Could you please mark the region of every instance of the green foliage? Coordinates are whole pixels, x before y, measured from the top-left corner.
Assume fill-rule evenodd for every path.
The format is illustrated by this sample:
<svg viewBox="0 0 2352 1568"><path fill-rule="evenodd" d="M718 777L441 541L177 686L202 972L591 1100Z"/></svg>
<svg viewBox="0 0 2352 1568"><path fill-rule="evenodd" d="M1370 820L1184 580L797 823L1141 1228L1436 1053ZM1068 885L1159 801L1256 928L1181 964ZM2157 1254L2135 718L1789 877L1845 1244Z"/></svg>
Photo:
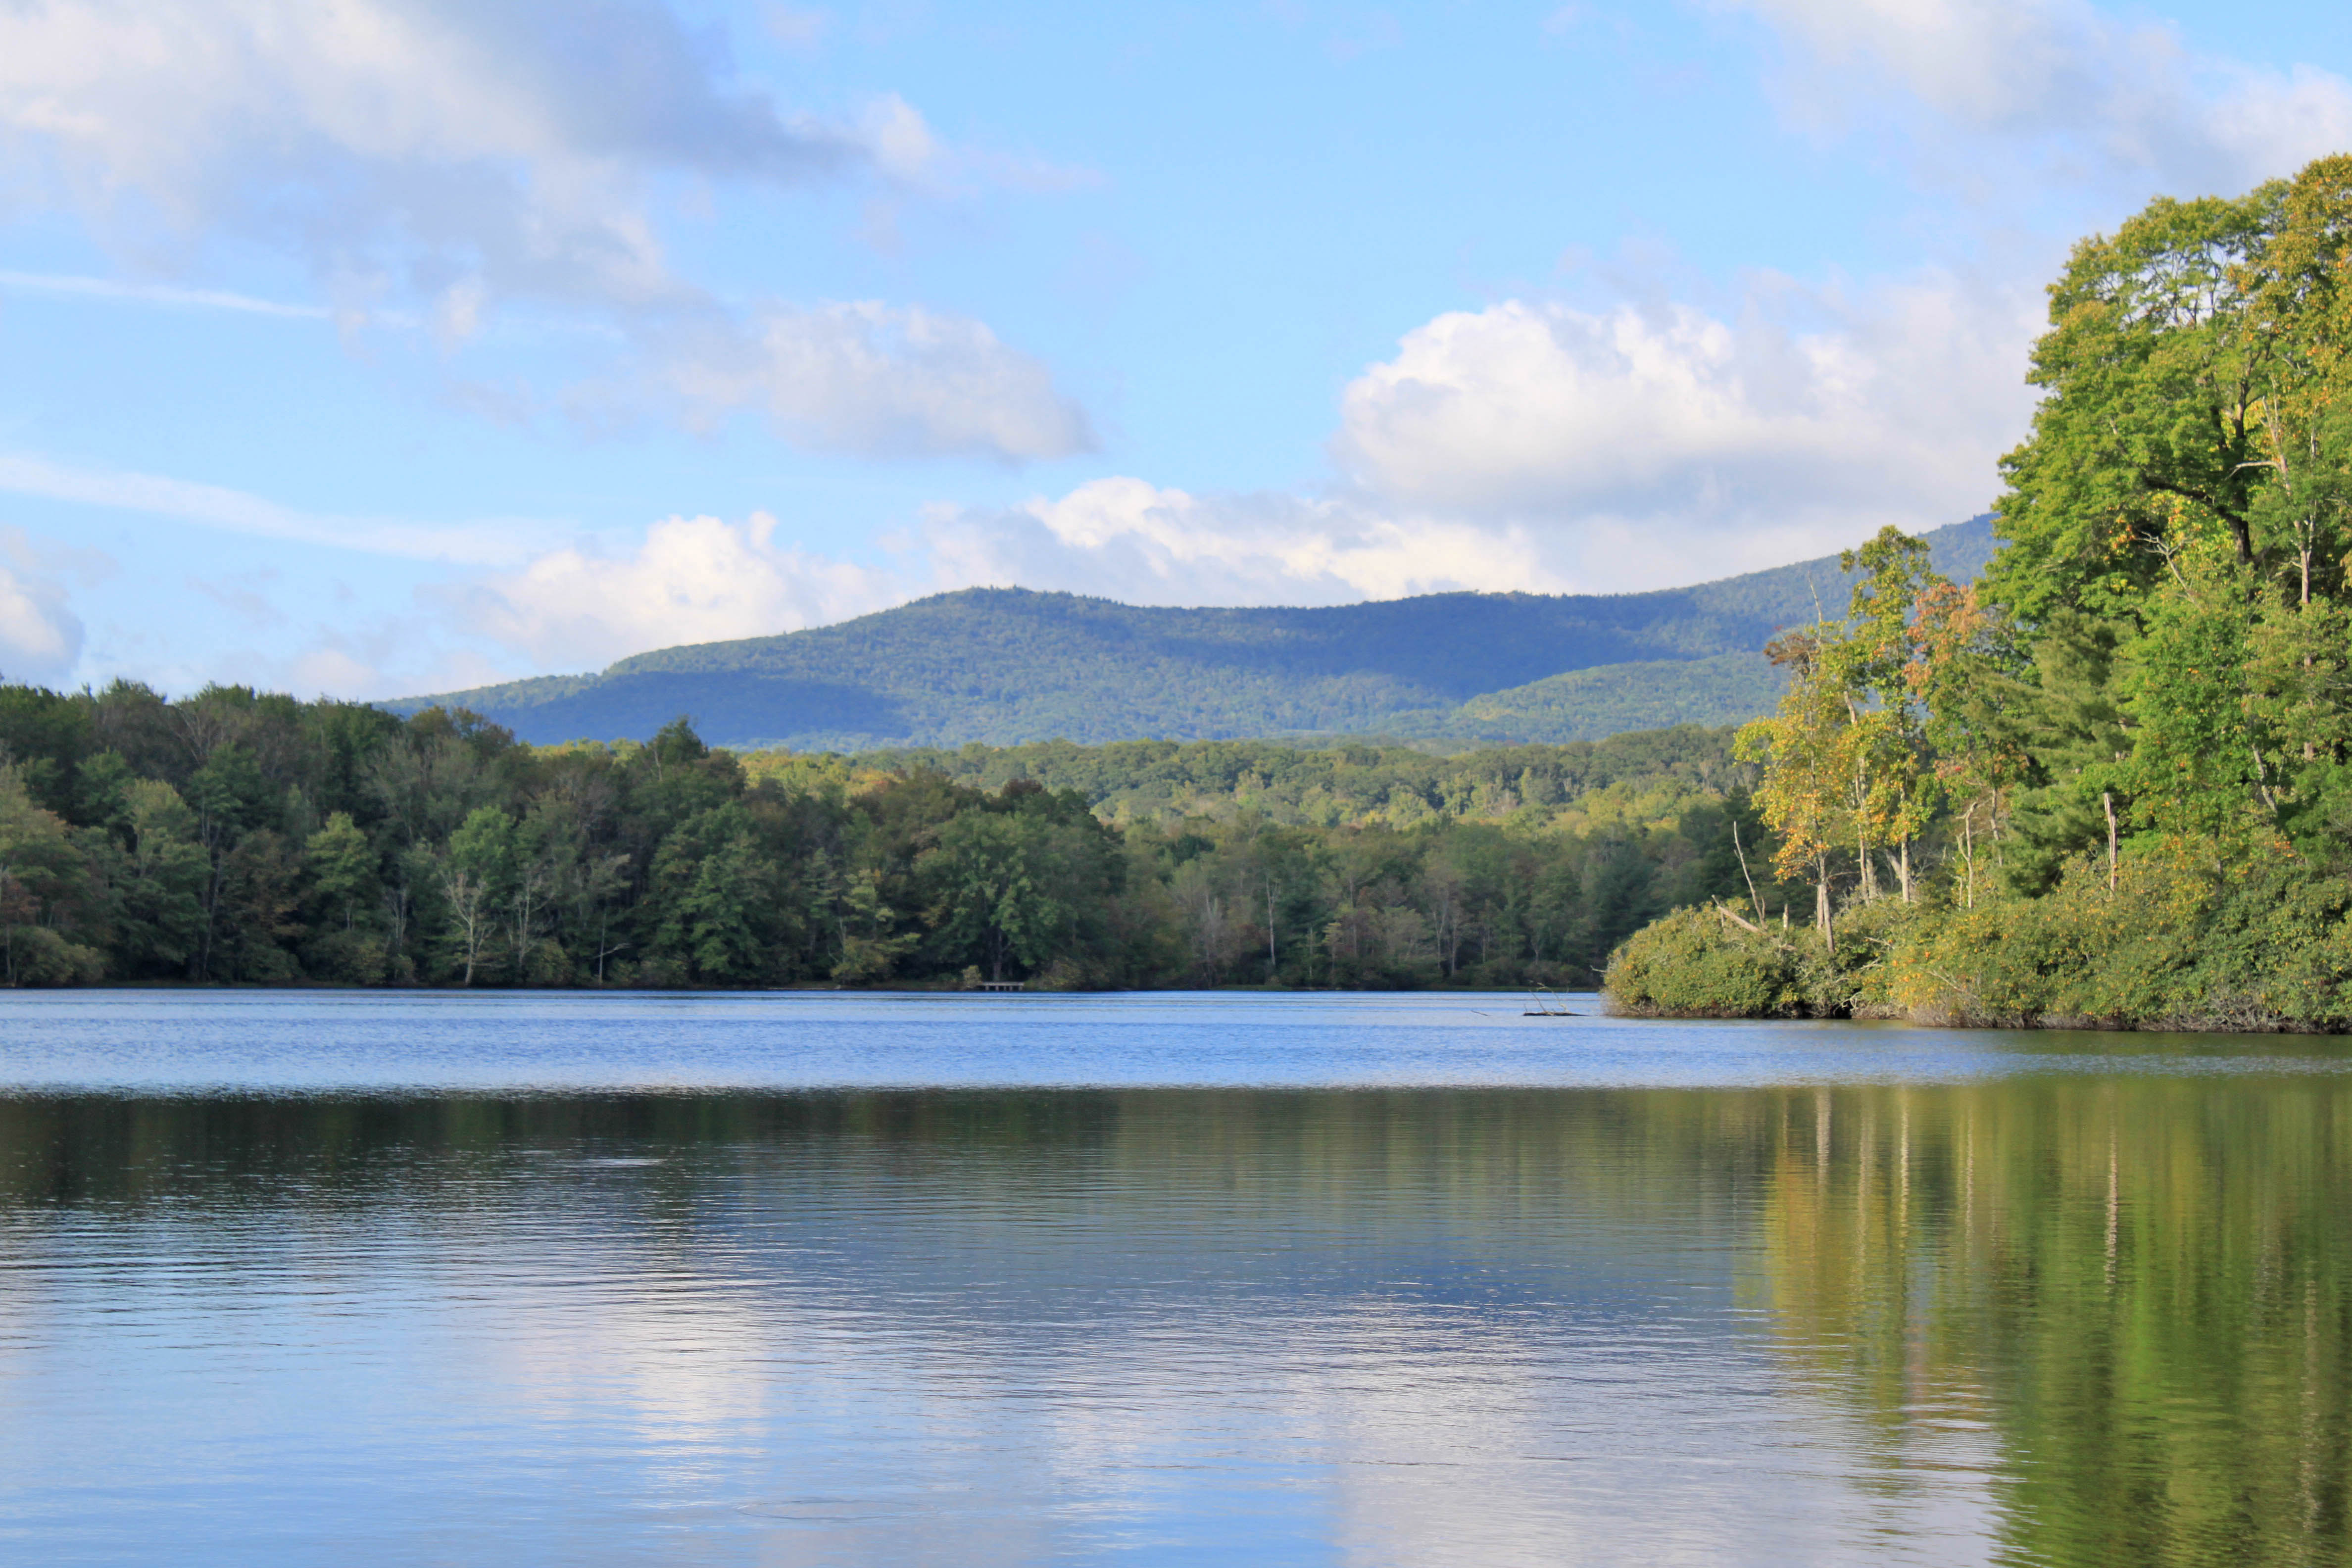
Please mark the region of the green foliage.
<svg viewBox="0 0 2352 1568"><path fill-rule="evenodd" d="M2352 974L2352 885L2338 878L2315 878L2294 861L2249 857L2222 869L2146 854L2125 861L2111 889L2104 862L2088 856L2072 861L2053 889L2042 897L2002 899L1924 924L1895 954L1896 996L1921 1016L1976 1024L2340 1030L2352 1021L2352 998L2343 988Z"/></svg>
<svg viewBox="0 0 2352 1568"><path fill-rule="evenodd" d="M78 773L92 744L89 712L68 697L38 687L0 686L0 762L16 762L27 795L43 808L61 815L70 810L81 783Z"/></svg>
<svg viewBox="0 0 2352 1568"><path fill-rule="evenodd" d="M2132 745L2118 654L2125 632L2124 623L2063 609L2053 615L2032 649L2034 683L2025 689L2013 720L2030 753L2029 785L2014 798L2010 826L2014 841L2004 857L2003 871L2011 886L2025 893L2047 890L2066 861L2105 843L2109 810L2129 817Z"/></svg>
<svg viewBox="0 0 2352 1568"><path fill-rule="evenodd" d="M9 984L54 984L98 979L97 954L58 929L88 897L87 868L72 844L67 822L35 801L25 767L0 763L0 972Z"/></svg>
<svg viewBox="0 0 2352 1568"><path fill-rule="evenodd" d="M1528 684L1479 695L1451 710L1400 716L1379 722L1377 729L1404 738L1456 746L1588 741L1680 725L1713 726L1736 723L1770 708L1780 693L1782 675L1749 648L1699 658L1631 662L1570 670Z"/></svg>
<svg viewBox="0 0 2352 1568"><path fill-rule="evenodd" d="M2352 157L2336 157L2238 201L2156 202L2111 237L2085 240L2052 291L2052 328L2036 347L2032 380L2045 390L2032 438L2007 459L1999 527L2008 542L1986 577L1981 605L1905 565L1917 547L1883 538L1846 621L1807 635L1780 713L1743 731L1742 752L1768 764L1758 791L1786 871L1809 861L1826 932L1834 879L1853 888L1840 923L1888 921L1871 964L1846 980L1807 980L1802 1006L1823 1015L1895 1007L1959 1022L2340 1029L2352 1018ZM1720 1011L1769 1007L1678 927L1628 949L1628 995L1705 1012L1710 983L1723 987ZM1919 837L1930 884L1895 917L1873 903L1871 847L1893 836ZM1907 757L1932 765L1933 786L1884 792L1864 777L1897 778ZM1903 742L1874 755L1866 731L1903 730ZM1832 851L1842 825L1854 849Z"/></svg>
<svg viewBox="0 0 2352 1568"><path fill-rule="evenodd" d="M681 980L731 985L757 984L774 977L768 953L778 945L778 900L770 883L772 861L762 850L752 815L739 802L729 802L694 814L664 839L651 864L651 883L663 916L654 929L650 948L655 961Z"/></svg>
<svg viewBox="0 0 2352 1568"><path fill-rule="evenodd" d="M359 910L371 901L376 884L376 858L368 840L348 811L331 813L323 826L309 837L306 846L313 898L331 921L338 919L347 931L356 924Z"/></svg>
<svg viewBox="0 0 2352 1568"><path fill-rule="evenodd" d="M1715 908L1691 908L1675 912L1642 930L1612 956L1603 986L1614 1010L1634 1016L1767 1017L1805 1015L1812 1010L1804 975L1806 950L1822 945L1812 931L1781 932L1769 927L1754 931L1742 929Z"/></svg>
<svg viewBox="0 0 2352 1568"><path fill-rule="evenodd" d="M2129 613L2163 578L2162 548L2210 521L2251 556L2246 532L2262 457L2257 368L2266 340L2252 310L2246 269L2278 226L2285 186L2273 183L2240 200L2156 201L2112 236L2082 241L2051 292L2051 330L2036 343L2029 381L2044 390L2031 439L2003 460L2009 489L1998 505L1999 530L2009 542L1988 572L1987 591L2030 623L2066 606L2101 615Z"/></svg>
<svg viewBox="0 0 2352 1568"><path fill-rule="evenodd" d="M2341 1307L2349 1255L2341 1201L2352 1152L2341 1132L2352 1100L2340 1081L2181 1073L2007 1076L1989 1084L1767 1089L1723 1121L1752 1141L1742 1181L1760 1215L1762 1268L1755 1298L1795 1379L1836 1389L1843 1413L1895 1452L1958 1408L1985 1412L1990 1444L2009 1458L2008 1501L1985 1556L1997 1563L2179 1564L2333 1562L2347 1554L2342 1480L2352 1455L2345 1383L2352 1330Z"/></svg>
<svg viewBox="0 0 2352 1568"><path fill-rule="evenodd" d="M1035 815L978 811L961 814L940 830L934 844L915 863L919 879L932 890L932 942L947 963L974 954L991 980L1006 979L1008 962L1036 973L1072 949L1077 910L1065 884L1071 879L1055 851L1067 847L1053 842L1053 823Z"/></svg>
<svg viewBox="0 0 2352 1568"><path fill-rule="evenodd" d="M131 777L109 790L97 827L84 830L80 840L110 896L110 922L118 971L125 978L146 978L179 972L199 952L206 923L204 901L211 878L210 858L196 841L197 819L169 782ZM103 753L120 766L119 753Z"/></svg>
<svg viewBox="0 0 2352 1568"><path fill-rule="evenodd" d="M1900 980L1904 971L1894 959L1905 938L1925 924L1916 907L1884 899L1848 910L1833 949L1812 928L1744 922L1719 905L1683 909L1643 929L1612 955L1602 986L1614 1010L1632 1016L1692 1017L1861 1017L1890 1016L1902 1010Z"/></svg>
<svg viewBox="0 0 2352 1568"><path fill-rule="evenodd" d="M1129 743L846 757L714 750L680 720L644 744L527 747L477 715L431 710L400 721L345 705L215 687L177 703L122 686L19 702L73 746L71 754L0 769L0 950L23 984L75 981L740 986L959 983L965 973L1053 986L1255 984L1370 986L1590 983L1617 941L1675 903L1746 887L1730 832L1761 833L1722 732L1686 729L1566 747L1518 747L1447 758L1402 746L1289 747L1269 742ZM57 783L64 813L39 805L33 778Z"/></svg>
<svg viewBox="0 0 2352 1568"><path fill-rule="evenodd" d="M1201 816L1225 820L1250 814L1286 826L1385 826L1402 828L1441 818L1514 824L1520 828L1586 831L1606 825L1669 823L1688 801L1716 798L1751 781L1754 773L1731 758L1727 733L1685 726L1558 746L1513 747L1440 756L1399 744L1356 743L1318 748L1266 741L1129 742L1088 748L1056 741L1021 746L868 752L852 762L755 752L744 763L760 777L792 778L814 788L828 775L845 784L858 767L918 773L985 791L1029 779L1053 791L1077 790L1095 811L1114 823L1172 823Z"/></svg>

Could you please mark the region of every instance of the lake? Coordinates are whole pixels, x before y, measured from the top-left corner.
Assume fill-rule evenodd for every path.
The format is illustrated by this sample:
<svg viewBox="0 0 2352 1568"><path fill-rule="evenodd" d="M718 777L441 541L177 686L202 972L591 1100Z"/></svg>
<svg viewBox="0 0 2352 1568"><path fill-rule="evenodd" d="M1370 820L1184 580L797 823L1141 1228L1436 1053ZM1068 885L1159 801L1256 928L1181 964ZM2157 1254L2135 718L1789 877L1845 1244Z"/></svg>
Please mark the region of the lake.
<svg viewBox="0 0 2352 1568"><path fill-rule="evenodd" d="M0 1558L30 1563L1852 1563L2352 1562L2352 1050L2343 1039L1936 1031L1884 1024L1680 1023L1521 1016L1518 996L1173 994L1116 997L149 993L0 994Z"/></svg>

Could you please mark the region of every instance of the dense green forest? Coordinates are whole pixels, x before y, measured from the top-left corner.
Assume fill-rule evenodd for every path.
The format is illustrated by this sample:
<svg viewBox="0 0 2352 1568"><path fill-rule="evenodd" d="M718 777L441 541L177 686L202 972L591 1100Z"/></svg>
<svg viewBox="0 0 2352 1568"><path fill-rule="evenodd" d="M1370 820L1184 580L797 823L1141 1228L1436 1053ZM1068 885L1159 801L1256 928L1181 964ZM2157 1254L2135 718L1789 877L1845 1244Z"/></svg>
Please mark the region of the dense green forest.
<svg viewBox="0 0 2352 1568"><path fill-rule="evenodd" d="M1918 542L1889 531L1851 559L1859 575L1846 618L1781 636L1771 653L1791 679L1778 713L1742 731L1738 751L1766 768L1757 792L1779 880L1759 895L1671 917L1629 943L1610 973L1621 1006L1665 1013L1885 1012L1955 1021L2341 1029L2352 1023L2352 157L2335 156L2238 199L2158 200L2112 235L2083 241L2051 292L2051 326L2034 349L2030 380L2045 393L2029 438L2005 459L1997 529L2006 542L1977 585L1956 585L1931 568Z"/></svg>
<svg viewBox="0 0 2352 1568"><path fill-rule="evenodd" d="M1835 559L1822 559L1690 587L1633 595L1445 594L1325 607L1187 608L1135 606L1066 594L981 588L940 595L836 625L772 637L667 648L625 658L600 674L545 678L386 704L396 711L467 708L535 742L646 735L684 712L708 739L741 750L772 745L804 751L1022 743L1061 737L1086 743L1158 738L1380 735L1459 746L1572 741L1684 722L1734 724L1770 707L1783 679L1758 652L1777 628L1811 619L1820 600L1842 598L1846 584ZM1939 571L1970 579L1992 549L1990 523L1979 518L1928 535Z"/></svg>
<svg viewBox="0 0 2352 1568"><path fill-rule="evenodd" d="M1106 821L1174 824L1194 816L1228 820L1248 812L1280 826L1416 827L1444 818L1512 826L1523 832L1665 826L1696 800L1717 798L1752 780L1756 770L1731 758L1728 731L1685 726L1560 745L1530 745L1441 756L1400 744L1362 742L1312 748L1264 741L1134 742L1087 747L1059 741L1022 746L883 751L856 756L860 770L934 771L963 784L992 791L1025 777L1054 790L1076 789ZM789 753L751 753L744 761L753 773L813 765Z"/></svg>
<svg viewBox="0 0 2352 1568"><path fill-rule="evenodd" d="M861 757L714 751L680 720L646 743L530 746L477 715L436 709L404 718L373 707L214 687L178 701L120 682L100 692L0 686L0 977L14 984L115 981L686 986L966 984L986 976L1066 986L1268 984L1322 986L1591 984L1615 943L1660 911L1742 886L1729 825L1759 831L1726 731L1690 730L1440 759L1402 748L1292 749L1259 743L1028 748Z"/></svg>

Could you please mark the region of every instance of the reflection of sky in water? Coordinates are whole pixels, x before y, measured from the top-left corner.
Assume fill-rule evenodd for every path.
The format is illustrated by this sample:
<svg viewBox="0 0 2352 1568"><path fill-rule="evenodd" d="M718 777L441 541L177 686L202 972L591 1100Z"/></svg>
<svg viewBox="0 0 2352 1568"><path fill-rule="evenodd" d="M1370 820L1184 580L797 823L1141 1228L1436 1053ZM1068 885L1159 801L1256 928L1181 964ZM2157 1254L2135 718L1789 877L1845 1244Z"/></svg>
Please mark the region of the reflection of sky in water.
<svg viewBox="0 0 2352 1568"><path fill-rule="evenodd" d="M2334 1041L1971 1035L1890 1028L1519 1020L1506 998L585 999L135 996L0 1000L0 1081L43 1087L0 1096L0 1557L39 1562L609 1563L1977 1563L2016 1552L2018 1521L2100 1497L2107 1454L2066 1447L2107 1418L2066 1389L2097 1383L2108 1307L2148 1342L2276 1344L2280 1367L2337 1352L2325 1317L2352 1246L2332 1192L2348 1098ZM1012 1080L1025 1068L1042 1083L1201 1080L1246 1084L1643 1080L1706 1089L1069 1089L772 1092L763 1084ZM2165 1321L2184 1294L2167 1259L2259 1254L2258 1318ZM2210 1424L2243 1386L2176 1357L2154 1398ZM2002 1364L2013 1342L2080 1318L2085 1329ZM654 1095L556 1093L578 1084L666 1087ZM2054 1500L2032 1489L2079 1470L2092 1481ZM2340 1406L2337 1374L2293 1397ZM1793 1080L1893 1087L1740 1089ZM2260 1228L2310 1208L2305 1232Z"/></svg>
<svg viewBox="0 0 2352 1568"><path fill-rule="evenodd" d="M1983 1501L1981 1447L1958 1436L1914 1456L1887 1496L1853 1483L1853 1434L1777 1368L1731 1291L1736 1220L1597 1213L1578 1200L1575 1152L1519 1194L1351 1184L1349 1168L1246 1170L1168 1152L1124 1168L1104 1150L933 1156L854 1139L776 1150L664 1148L657 1164L505 1153L458 1170L396 1162L356 1186L316 1189L297 1171L261 1181L188 1181L170 1202L13 1214L8 1226L9 1513L22 1538L106 1554L171 1540L179 1562L245 1559L1006 1563L1136 1555L1150 1561L1462 1562L1698 1561L1973 1561ZM1961 1535L1921 1539L1928 1515L1947 1513Z"/></svg>
<svg viewBox="0 0 2352 1568"><path fill-rule="evenodd" d="M0 1090L90 1088L147 1091L446 1089L522 1090L983 1085L1538 1085L1620 1087L1961 1081L2022 1072L2331 1073L2352 1070L2352 1046L2345 1038L1932 1030L1889 1024L1629 1021L1601 1016L1597 997L1570 996L1579 1017L1524 1017L1521 995L1139 994L992 996L814 993L725 995L198 994L153 992L16 996L0 1003Z"/></svg>

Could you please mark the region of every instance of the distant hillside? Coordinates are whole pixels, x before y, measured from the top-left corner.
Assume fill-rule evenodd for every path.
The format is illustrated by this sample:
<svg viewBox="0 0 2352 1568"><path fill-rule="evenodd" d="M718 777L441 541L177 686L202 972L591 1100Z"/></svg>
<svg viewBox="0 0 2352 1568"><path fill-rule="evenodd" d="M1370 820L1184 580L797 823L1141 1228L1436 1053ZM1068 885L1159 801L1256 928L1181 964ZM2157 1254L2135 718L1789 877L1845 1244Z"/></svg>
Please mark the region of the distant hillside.
<svg viewBox="0 0 2352 1568"><path fill-rule="evenodd" d="M1847 589L1833 556L1685 588L1625 595L1441 595L1321 608L1159 608L1017 589L976 589L941 595L843 623L780 636L674 647L622 659L599 675L547 678L383 703L404 714L435 704L468 707L534 742L646 737L683 712L716 744L843 751L1038 742L1373 734L1457 746L1570 742L1678 723L1723 724L1753 716L1774 700L1778 679L1758 652L1775 629L1843 609ZM1931 532L1937 568L1957 578L1973 578L1994 548L1989 518Z"/></svg>
<svg viewBox="0 0 2352 1568"><path fill-rule="evenodd" d="M1585 831L1604 823L1669 824L1695 801L1753 784L1757 770L1732 759L1732 731L1685 726L1591 742L1463 751L1441 757L1404 745L1354 742L1300 746L1255 738L1189 742L1139 741L1085 747L1060 741L1003 748L981 746L878 751L848 757L752 752L745 762L753 777L772 773L806 782L831 776L854 790L860 770L933 770L960 784L994 792L1017 778L1081 793L1098 817L1118 824L1255 817L1283 826L1410 827L1435 817Z"/></svg>

